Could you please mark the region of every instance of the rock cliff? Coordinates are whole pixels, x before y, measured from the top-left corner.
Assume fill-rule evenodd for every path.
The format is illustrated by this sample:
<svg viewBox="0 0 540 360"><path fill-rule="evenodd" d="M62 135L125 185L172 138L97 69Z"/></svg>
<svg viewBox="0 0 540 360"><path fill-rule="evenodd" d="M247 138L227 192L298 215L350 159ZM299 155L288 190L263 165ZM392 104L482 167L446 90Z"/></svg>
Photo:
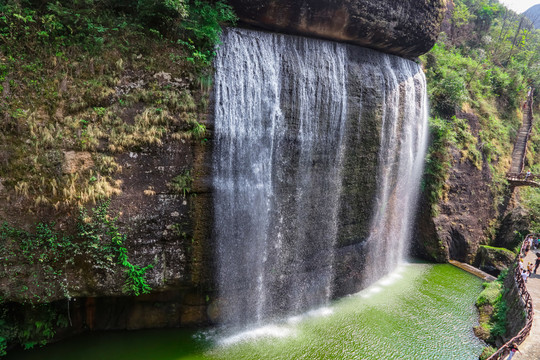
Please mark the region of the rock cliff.
<svg viewBox="0 0 540 360"><path fill-rule="evenodd" d="M402 56L408 58L412 58L429 51L435 42L438 35L445 7L443 0L390 0L382 1L360 0L345 0L341 1L327 0L296 0L292 1L274 0L230 0L229 2L234 8L243 24L280 32L316 37L359 45Z"/></svg>
<svg viewBox="0 0 540 360"><path fill-rule="evenodd" d="M55 103L42 104L43 99L27 99L27 90L22 86L10 88L6 80L0 105L16 99L25 105L20 111L5 115L0 131L0 219L22 229L31 230L37 223L55 221L54 229L67 234L73 234L77 215L77 204L85 204L88 209L101 195L85 201L80 200L97 189L97 184L111 186L111 216L116 216L119 229L126 237L125 247L134 266L154 265L147 273L147 280L154 293L132 298L123 288L125 273L112 259L105 265L96 264L88 254L78 254L72 263L54 264L51 268L64 277L48 287L38 285L49 282L44 267L18 248L7 255L13 262L3 267L6 275L0 279L1 301L15 307L30 300L43 303L69 299L74 323L91 328L133 328L207 323L212 316L206 310L214 294L212 226L213 214L211 184L212 124L205 121L205 94L198 94L205 84L193 69L175 64L184 54L176 50L144 43L137 48L125 48L120 52L76 62L69 59L51 57L49 66L54 70L61 63L73 70L47 85L59 95ZM411 58L429 50L435 41L442 13L442 1L342 1L338 7L333 1L309 2L265 2L231 0L242 22L252 26L352 43ZM381 113L382 105L372 104L372 108L356 109L367 113L365 122L372 126L363 128L353 125L345 140L350 143L363 142L371 151L348 150L346 169L362 180L361 186L352 182L343 183L344 192L359 216L352 216L348 208L339 211L343 230L338 240L339 247L353 259L339 261L339 274L350 275L351 263L363 261L357 248L366 234L372 206L367 196L375 188L374 162L380 142L378 126L369 114ZM381 95L372 84L361 84L366 79L352 78L350 86L353 97L375 98ZM193 181L188 195L171 190L171 182L188 170ZM336 293L343 294L356 285L343 282L337 285ZM192 136L202 123L209 131L202 139ZM72 196L72 204L62 207L61 196ZM21 83L20 74L13 74L13 84ZM362 275L357 272L351 275L359 280Z"/></svg>

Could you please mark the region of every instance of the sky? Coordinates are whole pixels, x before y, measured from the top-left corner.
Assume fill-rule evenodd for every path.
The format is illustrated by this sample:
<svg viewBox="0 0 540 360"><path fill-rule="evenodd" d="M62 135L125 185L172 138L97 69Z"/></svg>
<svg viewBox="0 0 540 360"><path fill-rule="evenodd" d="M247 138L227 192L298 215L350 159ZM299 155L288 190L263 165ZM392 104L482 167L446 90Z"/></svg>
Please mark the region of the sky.
<svg viewBox="0 0 540 360"><path fill-rule="evenodd" d="M538 4L540 4L540 0L499 0L499 2L518 13L521 13L525 11L532 6Z"/></svg>

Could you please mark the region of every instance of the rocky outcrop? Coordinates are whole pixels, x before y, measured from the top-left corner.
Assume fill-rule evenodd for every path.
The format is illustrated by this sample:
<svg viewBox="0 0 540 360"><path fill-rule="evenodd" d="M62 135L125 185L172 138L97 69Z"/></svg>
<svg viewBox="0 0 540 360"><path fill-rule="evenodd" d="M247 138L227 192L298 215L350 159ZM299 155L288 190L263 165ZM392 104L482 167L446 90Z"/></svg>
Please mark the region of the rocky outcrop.
<svg viewBox="0 0 540 360"><path fill-rule="evenodd" d="M516 207L506 214L502 221L493 245L499 247L501 247L512 250L521 245L521 243L528 232L530 227L530 214L522 207Z"/></svg>
<svg viewBox="0 0 540 360"><path fill-rule="evenodd" d="M344 0L340 1L322 0L296 0L292 1L274 0L230 0L228 4L232 5L243 24L280 32L316 37L355 44L410 58L418 56L430 50L437 38L444 11L444 0L387 0L383 1L361 0Z"/></svg>
<svg viewBox="0 0 540 360"><path fill-rule="evenodd" d="M448 192L438 205L438 213L434 216L429 214L434 212L426 198L420 204L419 214L417 218L417 226L413 239L413 254L432 260L444 262L451 259L472 264L480 245L489 243L489 234L494 230L493 225L497 219L498 212L494 203L495 197L489 186L492 180L492 176L488 163L482 160L480 169L455 148L450 149L452 157L452 166L446 185ZM468 120L472 133L478 137L478 118L472 114L463 114L459 116Z"/></svg>
<svg viewBox="0 0 540 360"><path fill-rule="evenodd" d="M511 251L504 248L500 248L482 245L480 245L475 262L475 266L493 275L497 275L503 270L508 268L512 263L515 259L516 255Z"/></svg>

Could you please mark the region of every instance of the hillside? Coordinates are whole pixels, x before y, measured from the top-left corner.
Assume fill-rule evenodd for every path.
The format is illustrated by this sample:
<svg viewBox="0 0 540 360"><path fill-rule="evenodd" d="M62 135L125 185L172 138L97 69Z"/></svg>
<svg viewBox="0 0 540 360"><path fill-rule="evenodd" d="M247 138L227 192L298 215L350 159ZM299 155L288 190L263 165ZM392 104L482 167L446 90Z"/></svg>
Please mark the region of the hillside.
<svg viewBox="0 0 540 360"><path fill-rule="evenodd" d="M530 85L538 91L540 83L539 63L540 59L540 31L534 29L520 16L496 2L476 0L456 0L449 11L439 41L429 53L421 57L426 71L431 107L431 130L432 142L428 153L424 183L424 197L421 213L431 212L432 217L420 216L416 242L418 253L441 262L450 258L472 263L483 262L477 255L480 245L498 245L513 250L520 240L520 235L509 236L504 240L496 234L507 232L502 226L511 227L511 235L529 231L527 219L502 222L515 211L524 206L530 211L535 212L532 200L537 190L509 188L505 175L510 169L511 155L522 118L522 105ZM533 131L526 166L535 169L537 136Z"/></svg>
<svg viewBox="0 0 540 360"><path fill-rule="evenodd" d="M532 22L536 29L540 29L540 4L538 4L533 6L524 12L524 15L529 18Z"/></svg>

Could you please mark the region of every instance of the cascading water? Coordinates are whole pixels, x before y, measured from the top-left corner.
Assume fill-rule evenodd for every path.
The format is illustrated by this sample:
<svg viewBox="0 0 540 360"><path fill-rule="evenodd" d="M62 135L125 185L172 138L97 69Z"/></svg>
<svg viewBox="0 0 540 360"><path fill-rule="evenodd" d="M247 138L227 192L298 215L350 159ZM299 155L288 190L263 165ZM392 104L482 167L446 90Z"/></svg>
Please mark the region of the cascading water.
<svg viewBox="0 0 540 360"><path fill-rule="evenodd" d="M377 192L376 203L368 241L368 250L366 254L366 269L378 269L374 272L366 271L364 286L374 282L393 269L405 256L408 249L410 233L419 185L423 168L427 137L427 102L425 77L415 64L405 60L400 61L397 66L391 66L386 56L384 63L385 69L392 69L385 72L385 78L388 88L384 97L381 135L382 143L379 156L378 177L379 188Z"/></svg>
<svg viewBox="0 0 540 360"><path fill-rule="evenodd" d="M240 326L255 325L272 318L323 305L338 292L332 285L350 267L358 268L361 274L351 270L353 282L369 283L387 273L403 259L423 161L426 133L426 110L425 81L419 66L411 61L361 48L327 41L230 28L225 33L215 64L215 140L213 164L215 235L217 246L217 272L222 320L227 324ZM355 215L375 206L366 222L365 236L355 231ZM359 261L343 259L350 253ZM376 128L374 135L364 129Z"/></svg>

